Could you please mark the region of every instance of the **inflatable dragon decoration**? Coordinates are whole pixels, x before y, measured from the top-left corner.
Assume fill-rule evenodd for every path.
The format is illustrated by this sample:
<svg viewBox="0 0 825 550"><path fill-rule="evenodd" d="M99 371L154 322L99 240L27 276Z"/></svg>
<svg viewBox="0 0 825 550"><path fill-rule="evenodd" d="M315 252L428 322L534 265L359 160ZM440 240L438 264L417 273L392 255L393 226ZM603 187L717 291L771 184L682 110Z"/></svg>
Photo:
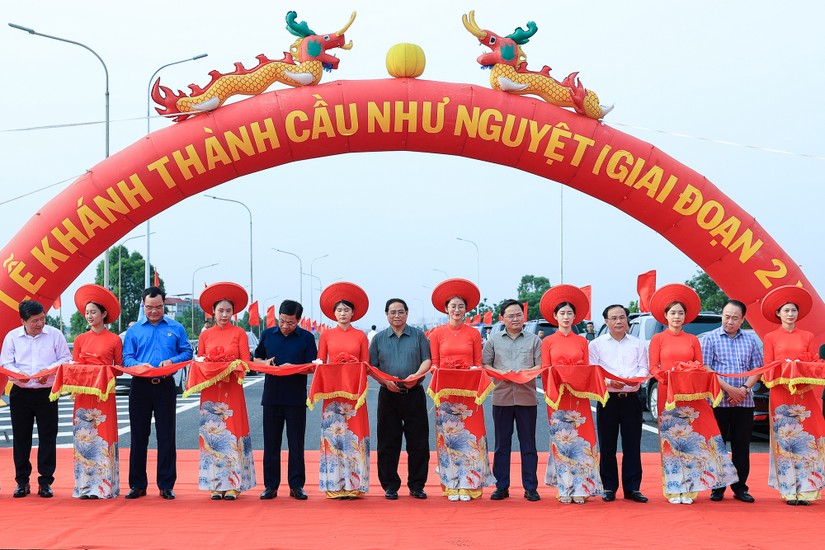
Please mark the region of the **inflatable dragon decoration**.
<svg viewBox="0 0 825 550"><path fill-rule="evenodd" d="M176 95L171 89L160 84L160 77L155 82L152 89L152 99L162 107L156 107L157 112L164 116L175 115L173 121L180 122L199 113L216 109L233 95L257 95L262 93L274 83L279 82L293 87L315 85L320 82L324 70L330 71L338 68L339 58L325 52L333 48L352 49L352 42L346 43L344 34L352 24L356 16L354 11L345 26L336 33L320 35L310 29L305 21L296 22L297 12L291 11L286 14L286 29L298 38L280 60L272 60L261 54L257 56L258 63L253 69L246 69L241 62L236 62L234 72L224 74L214 70L209 73L213 80L203 88L195 84L189 84L190 96L179 89Z"/></svg>
<svg viewBox="0 0 825 550"><path fill-rule="evenodd" d="M476 59L483 68L491 68L490 82L493 89L519 95L535 95L552 104L562 107L571 107L578 113L597 120L601 119L614 108L600 105L598 97L593 91L585 89L577 78L578 72L571 73L561 83L549 75L551 68L545 65L540 72L528 71L526 57L521 48L538 30L536 24L531 21L527 23L527 31L518 26L510 35L502 37L488 30L479 28L474 19L474 11L470 11L468 15L463 15L462 20L466 29L477 38L483 46L489 47L492 51L481 55Z"/></svg>

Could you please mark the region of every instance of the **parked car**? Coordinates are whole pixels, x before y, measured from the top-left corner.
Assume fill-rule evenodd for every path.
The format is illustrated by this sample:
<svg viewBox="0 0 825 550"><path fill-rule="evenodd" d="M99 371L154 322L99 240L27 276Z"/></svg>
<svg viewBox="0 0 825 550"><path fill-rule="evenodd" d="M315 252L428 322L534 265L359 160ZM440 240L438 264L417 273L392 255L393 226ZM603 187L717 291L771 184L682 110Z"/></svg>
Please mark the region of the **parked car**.
<svg viewBox="0 0 825 550"><path fill-rule="evenodd" d="M254 358L256 348L258 347L259 342L259 338L255 333L251 331L246 331L250 352L252 358ZM250 370L245 376L253 376L258 374L258 371Z"/></svg>
<svg viewBox="0 0 825 550"><path fill-rule="evenodd" d="M641 339L649 350L650 341L654 335L665 330L666 326L659 322L649 313L641 313L630 320L629 334ZM683 330L691 334L697 335L712 330L721 326L721 315L712 313L702 312L692 322L684 325ZM639 396L644 406L656 416L658 408L658 382L654 377L641 385Z"/></svg>
<svg viewBox="0 0 825 550"><path fill-rule="evenodd" d="M523 328L524 332L530 333L538 335L539 331L543 331L542 339L549 336L558 330L558 327L551 324L542 318L538 320L531 320L526 322ZM579 334L578 326L573 326L572 329L574 333Z"/></svg>
<svg viewBox="0 0 825 550"><path fill-rule="evenodd" d="M753 385L752 392L754 403L754 425L762 427L769 424L768 420L770 415L769 408L769 389L760 380ZM750 334L756 339L760 356L763 354L763 344L761 338L751 329L741 329L745 332ZM704 347L704 340L711 331L707 331L696 336Z"/></svg>

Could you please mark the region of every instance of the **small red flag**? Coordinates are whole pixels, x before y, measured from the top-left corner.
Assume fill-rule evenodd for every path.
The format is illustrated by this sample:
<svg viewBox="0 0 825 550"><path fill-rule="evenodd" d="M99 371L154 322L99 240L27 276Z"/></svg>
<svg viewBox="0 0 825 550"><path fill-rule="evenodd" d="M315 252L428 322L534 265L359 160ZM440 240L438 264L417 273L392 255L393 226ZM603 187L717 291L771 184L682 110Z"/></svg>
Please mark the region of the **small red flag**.
<svg viewBox="0 0 825 550"><path fill-rule="evenodd" d="M587 297L587 303L588 309L586 313L584 318L590 320L591 318L592 289L592 285L582 286L581 289Z"/></svg>
<svg viewBox="0 0 825 550"><path fill-rule="evenodd" d="M156 268L154 271L154 275L153 284L155 287L160 287L159 273L158 272Z"/></svg>
<svg viewBox="0 0 825 550"><path fill-rule="evenodd" d="M485 312L483 318L483 323L486 324L492 324L493 320L493 314L492 310Z"/></svg>
<svg viewBox="0 0 825 550"><path fill-rule="evenodd" d="M271 328L276 326L275 313L275 309L273 304L267 308L266 313L266 328Z"/></svg>
<svg viewBox="0 0 825 550"><path fill-rule="evenodd" d="M473 325L477 325L481 323L481 316L480 314L476 314L473 319L472 323Z"/></svg>
<svg viewBox="0 0 825 550"><path fill-rule="evenodd" d="M502 322L503 320L502 316L499 312L498 318L498 322Z"/></svg>
<svg viewBox="0 0 825 550"><path fill-rule="evenodd" d="M528 311L529 313L529 304L528 302L524 302L523 305L523 312L525 321L528 320L529 320Z"/></svg>
<svg viewBox="0 0 825 550"><path fill-rule="evenodd" d="M249 326L260 326L260 320L258 306L258 302L256 301L250 304L248 311L249 311Z"/></svg>
<svg viewBox="0 0 825 550"><path fill-rule="evenodd" d="M639 297L639 308L640 312L650 312L650 300L656 289L656 270L652 270L639 275L637 279L637 290Z"/></svg>
<svg viewBox="0 0 825 550"><path fill-rule="evenodd" d="M464 324L471 325L472 323L472 318L468 316L469 317L465 317Z"/></svg>
<svg viewBox="0 0 825 550"><path fill-rule="evenodd" d="M59 295L55 300L53 306L54 309L56 310L60 310L62 306L61 299L61 298Z"/></svg>

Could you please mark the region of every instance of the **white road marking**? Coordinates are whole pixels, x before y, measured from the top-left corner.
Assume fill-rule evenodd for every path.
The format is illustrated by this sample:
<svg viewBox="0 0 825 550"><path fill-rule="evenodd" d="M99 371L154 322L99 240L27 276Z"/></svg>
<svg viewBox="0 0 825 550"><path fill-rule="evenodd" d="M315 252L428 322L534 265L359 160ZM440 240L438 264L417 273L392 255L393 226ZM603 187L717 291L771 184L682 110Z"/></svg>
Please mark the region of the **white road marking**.
<svg viewBox="0 0 825 550"><path fill-rule="evenodd" d="M122 435L130 432L128 413L128 396L121 395L116 405L119 426L118 435ZM200 397L197 395L184 398L177 397L176 415L200 406ZM58 402L59 410L58 419L73 419L73 412L74 402L69 398L62 398ZM5 434L6 441L12 441L11 429L8 407L2 407L0 411L0 417L4 421L0 426L0 434ZM244 388L262 382L266 379L262 377L245 378ZM58 431L57 438L64 437L73 438L73 431ZM72 448L73 442L57 444L57 448ZM72 427L74 422L59 422L57 427ZM35 424L32 437L35 441L38 437Z"/></svg>

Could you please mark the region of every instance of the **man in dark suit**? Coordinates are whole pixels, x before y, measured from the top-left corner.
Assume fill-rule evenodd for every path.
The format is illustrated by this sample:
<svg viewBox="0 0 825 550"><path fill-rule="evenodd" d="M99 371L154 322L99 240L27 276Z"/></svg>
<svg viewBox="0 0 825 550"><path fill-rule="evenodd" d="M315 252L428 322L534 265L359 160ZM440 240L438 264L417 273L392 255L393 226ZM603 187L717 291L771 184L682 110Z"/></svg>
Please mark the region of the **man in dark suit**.
<svg viewBox="0 0 825 550"><path fill-rule="evenodd" d="M307 374L297 374L286 376L267 375L262 398L264 447L263 466L265 488L259 498L266 500L275 498L281 481L280 452L284 427L286 426L288 449L288 482L291 497L300 500L306 500L307 496L303 488L306 480L304 452L306 424ZM303 313L303 306L295 300L285 300L279 307L278 327L266 329L261 335L260 342L255 351L255 362L271 365L309 364L317 358L317 347L313 334L297 326Z"/></svg>

